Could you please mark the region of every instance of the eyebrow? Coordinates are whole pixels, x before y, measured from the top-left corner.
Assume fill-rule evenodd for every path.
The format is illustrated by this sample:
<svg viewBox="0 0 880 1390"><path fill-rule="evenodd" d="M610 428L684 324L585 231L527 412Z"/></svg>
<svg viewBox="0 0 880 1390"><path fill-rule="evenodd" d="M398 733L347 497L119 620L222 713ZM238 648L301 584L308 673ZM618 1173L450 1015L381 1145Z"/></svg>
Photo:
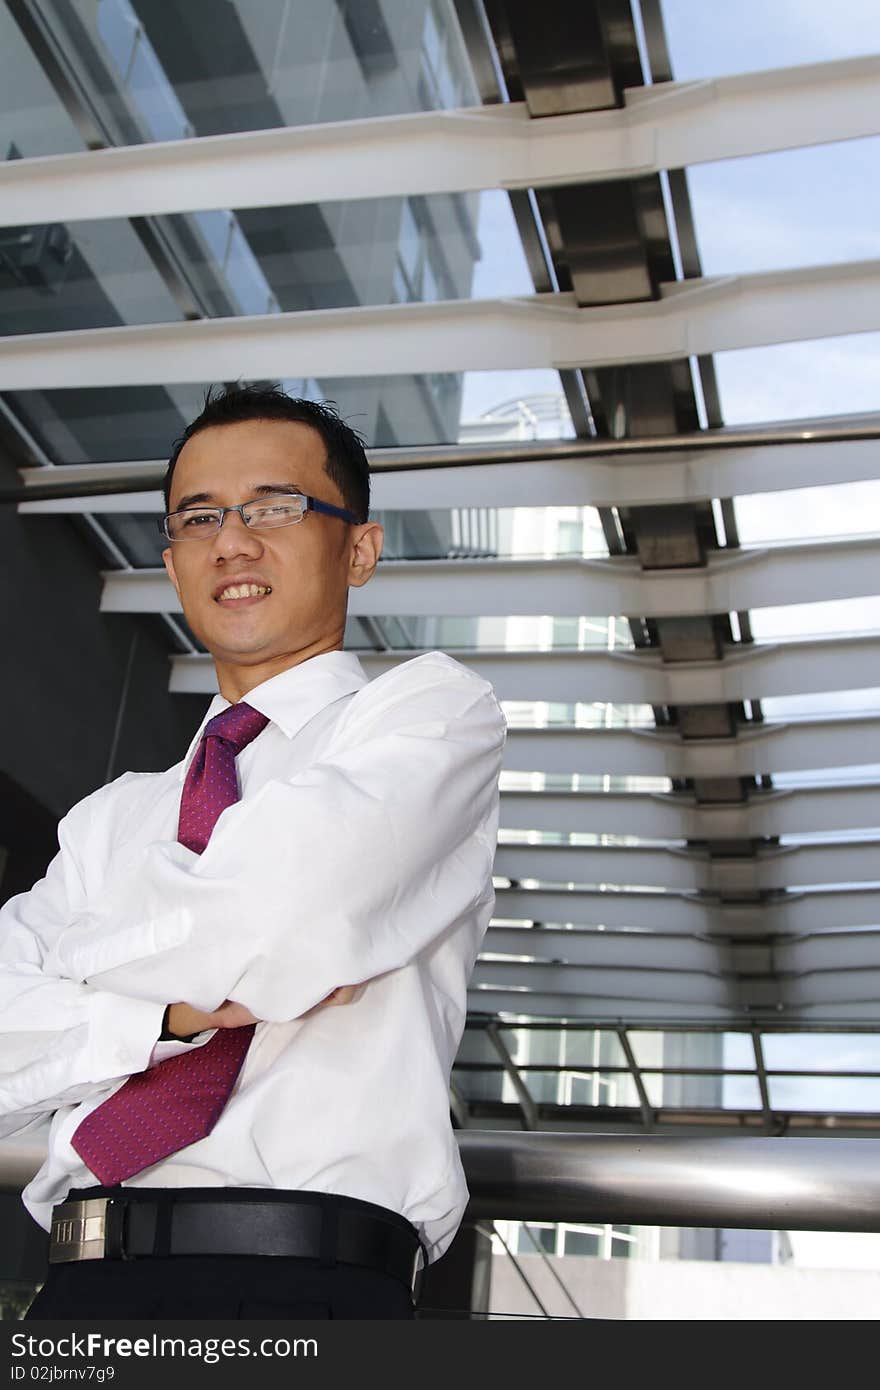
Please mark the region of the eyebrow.
<svg viewBox="0 0 880 1390"><path fill-rule="evenodd" d="M280 492L301 492L302 490L298 484L290 482L263 483L248 490L253 498ZM182 510L197 505L214 503L215 495L210 492L201 492L203 493L190 494L179 500L174 510Z"/></svg>

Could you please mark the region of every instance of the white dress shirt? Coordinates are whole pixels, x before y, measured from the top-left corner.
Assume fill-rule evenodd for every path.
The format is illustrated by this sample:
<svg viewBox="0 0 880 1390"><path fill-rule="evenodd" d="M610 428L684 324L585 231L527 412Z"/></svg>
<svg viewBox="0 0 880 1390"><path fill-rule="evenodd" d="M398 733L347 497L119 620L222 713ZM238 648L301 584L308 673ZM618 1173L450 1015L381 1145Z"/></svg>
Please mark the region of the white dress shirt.
<svg viewBox="0 0 880 1390"><path fill-rule="evenodd" d="M460 1223L468 1193L449 1114L448 1078L464 1026L467 982L494 906L492 874L499 810L498 780L507 725L490 685L443 652L426 652L368 681L356 654L333 650L295 666L254 688L245 699L272 721L237 759L243 799L221 813L204 853L197 855L175 840L182 783L205 722L230 704L216 695L183 761L163 773L127 773L79 802L59 823L59 852L41 881L0 909L0 1137L30 1129L52 1114L46 1162L22 1194L25 1205L42 1227L69 1189L97 1183L69 1142L81 1120L133 1074L210 1039L213 1029L191 1042L157 1042L166 1004L181 1000L210 1011L230 997L261 1018L231 1097L210 1135L125 1181L125 1186L260 1187L342 1193L396 1210L418 1228L432 1262L446 1251ZM352 1002L299 1018L338 985L363 984Z"/></svg>

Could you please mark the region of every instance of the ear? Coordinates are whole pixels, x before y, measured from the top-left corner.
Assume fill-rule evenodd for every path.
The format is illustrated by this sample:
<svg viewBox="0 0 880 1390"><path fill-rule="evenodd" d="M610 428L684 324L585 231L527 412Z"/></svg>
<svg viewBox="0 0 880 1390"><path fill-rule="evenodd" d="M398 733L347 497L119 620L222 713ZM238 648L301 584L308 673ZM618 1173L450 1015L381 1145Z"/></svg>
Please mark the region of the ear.
<svg viewBox="0 0 880 1390"><path fill-rule="evenodd" d="M372 577L382 552L384 537L384 529L379 523L368 522L352 528L353 534L350 555L348 583L350 587L361 587Z"/></svg>
<svg viewBox="0 0 880 1390"><path fill-rule="evenodd" d="M180 597L180 585L175 571L173 559L173 550L169 545L162 553L162 557L168 576L176 591L179 599Z"/></svg>

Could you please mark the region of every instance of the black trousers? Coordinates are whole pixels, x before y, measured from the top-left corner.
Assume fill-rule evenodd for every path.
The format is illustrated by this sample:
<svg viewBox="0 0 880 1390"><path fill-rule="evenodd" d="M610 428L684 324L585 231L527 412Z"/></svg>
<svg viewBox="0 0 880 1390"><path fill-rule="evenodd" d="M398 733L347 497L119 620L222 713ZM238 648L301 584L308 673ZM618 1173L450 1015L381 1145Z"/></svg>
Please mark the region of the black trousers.
<svg viewBox="0 0 880 1390"><path fill-rule="evenodd" d="M414 1311L410 1291L400 1279L351 1264L320 1268L317 1259L256 1256L177 1256L128 1260L89 1260L50 1265L47 1280L26 1314L26 1320L63 1319L413 1319Z"/></svg>

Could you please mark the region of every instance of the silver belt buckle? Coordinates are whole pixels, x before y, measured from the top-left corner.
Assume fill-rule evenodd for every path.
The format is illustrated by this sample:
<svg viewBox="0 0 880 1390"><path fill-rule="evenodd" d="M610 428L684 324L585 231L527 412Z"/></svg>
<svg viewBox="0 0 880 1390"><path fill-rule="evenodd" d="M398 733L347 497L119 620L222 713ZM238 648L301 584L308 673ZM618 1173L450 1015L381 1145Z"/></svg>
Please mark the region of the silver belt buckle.
<svg viewBox="0 0 880 1390"><path fill-rule="evenodd" d="M48 1260L50 1264L104 1258L108 1198L90 1199L64 1202L55 1207L52 1211Z"/></svg>

